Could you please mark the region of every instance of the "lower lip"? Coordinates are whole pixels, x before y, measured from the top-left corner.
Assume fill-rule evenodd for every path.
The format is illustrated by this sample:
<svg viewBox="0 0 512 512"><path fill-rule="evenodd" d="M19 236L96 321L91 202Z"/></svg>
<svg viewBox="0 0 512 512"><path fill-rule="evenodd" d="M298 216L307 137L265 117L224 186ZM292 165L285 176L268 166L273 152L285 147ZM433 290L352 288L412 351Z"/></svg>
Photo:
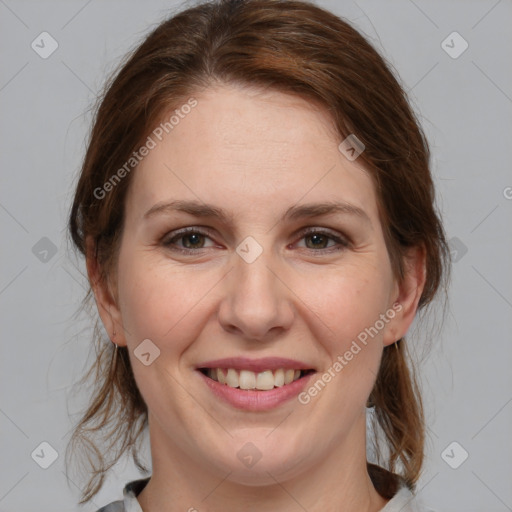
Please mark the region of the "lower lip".
<svg viewBox="0 0 512 512"><path fill-rule="evenodd" d="M297 396L305 387L314 373L308 374L289 384L274 388L266 391L248 390L244 390L237 388L233 388L225 384L222 384L204 375L201 371L196 370L214 394L236 408L251 411L262 411L272 409Z"/></svg>

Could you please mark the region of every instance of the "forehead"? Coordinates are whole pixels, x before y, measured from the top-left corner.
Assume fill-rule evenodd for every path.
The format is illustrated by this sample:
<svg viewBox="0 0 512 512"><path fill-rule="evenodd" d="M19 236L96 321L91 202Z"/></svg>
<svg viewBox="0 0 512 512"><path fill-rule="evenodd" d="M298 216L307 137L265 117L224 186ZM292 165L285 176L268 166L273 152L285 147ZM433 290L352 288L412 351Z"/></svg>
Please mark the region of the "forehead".
<svg viewBox="0 0 512 512"><path fill-rule="evenodd" d="M299 97L275 91L267 91L218 85L193 96L198 104L192 109L183 109L181 116L173 118L172 128L159 139L152 134L155 145L135 170L128 197L129 210L138 218L156 203L167 200L192 199L218 205L236 212L252 211L254 215L268 215L271 211L276 215L297 202L345 201L365 209L369 216L377 219L376 197L373 183L368 173L358 161L348 161L338 148L341 140L327 111ZM173 111L162 116L163 122L170 120Z"/></svg>

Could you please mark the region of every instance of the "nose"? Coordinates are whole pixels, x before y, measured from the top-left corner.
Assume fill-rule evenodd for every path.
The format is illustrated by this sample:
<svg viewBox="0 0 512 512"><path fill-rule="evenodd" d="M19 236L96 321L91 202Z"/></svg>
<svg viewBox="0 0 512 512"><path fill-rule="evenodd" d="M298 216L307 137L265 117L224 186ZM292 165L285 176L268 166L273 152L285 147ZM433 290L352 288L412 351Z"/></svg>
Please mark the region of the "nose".
<svg viewBox="0 0 512 512"><path fill-rule="evenodd" d="M220 305L218 315L219 321L224 330L246 339L261 341L267 341L286 332L293 323L294 311L292 299L293 294L287 286L283 270L272 259L270 251L265 251L254 261L249 263L237 254L233 255L234 267L226 276L224 296Z"/></svg>

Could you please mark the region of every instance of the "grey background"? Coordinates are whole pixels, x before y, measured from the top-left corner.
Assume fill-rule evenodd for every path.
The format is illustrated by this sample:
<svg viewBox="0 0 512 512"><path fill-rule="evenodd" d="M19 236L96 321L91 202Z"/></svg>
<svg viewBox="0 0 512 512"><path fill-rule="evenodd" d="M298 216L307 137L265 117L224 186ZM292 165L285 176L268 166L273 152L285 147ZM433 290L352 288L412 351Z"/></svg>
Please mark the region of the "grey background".
<svg viewBox="0 0 512 512"><path fill-rule="evenodd" d="M512 510L512 371L512 275L511 264L512 176L510 164L512 153L512 71L512 1L430 1L410 0L341 2L328 0L317 3L347 18L379 48L399 73L431 142L439 205L455 255L448 318L426 361L421 363L429 426L428 457L419 488L422 499L436 511L497 512ZM0 303L2 320L0 422L0 512L77 510L79 481L67 481L64 471L64 449L77 414L87 397L86 392L70 398L71 387L81 373L88 358L90 340L87 321L73 316L85 292L84 266L70 254L65 237L67 215L91 117L89 110L108 73L116 66L120 58L169 12L182 4L172 1L28 1L0 0L0 37L3 55L0 70L0 123L2 263L0 277ZM123 461L115 467L102 492L81 510L91 511L121 496L121 489L129 479L141 477L131 463ZM44 60L31 47L31 42L45 30L59 43L56 51ZM30 455L45 440L60 455L48 469L42 469ZM455 30L470 44L467 50L454 60L440 45ZM447 464L460 462L464 449L470 456L455 470ZM443 452L455 440L460 446L452 447ZM448 40L455 50L462 47Z"/></svg>

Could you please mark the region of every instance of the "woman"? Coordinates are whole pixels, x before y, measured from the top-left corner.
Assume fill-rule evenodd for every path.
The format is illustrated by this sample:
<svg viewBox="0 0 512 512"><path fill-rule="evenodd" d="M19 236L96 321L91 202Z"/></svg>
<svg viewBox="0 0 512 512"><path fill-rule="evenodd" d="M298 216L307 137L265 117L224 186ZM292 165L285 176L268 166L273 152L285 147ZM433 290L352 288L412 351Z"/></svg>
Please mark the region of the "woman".
<svg viewBox="0 0 512 512"><path fill-rule="evenodd" d="M84 255L99 315L112 344L98 335L97 390L69 445L84 450L94 469L80 503L88 501L101 489L106 471L129 449L140 469L136 445L147 427L151 448L152 476L126 484L123 500L106 505L100 511L251 510L296 510L391 511L422 510L413 493L422 468L425 431L421 399L408 360L404 338L415 316L446 285L448 254L443 228L435 208L428 145L399 84L377 52L349 24L315 5L297 1L252 0L210 2L185 10L156 27L109 84L98 110L70 215L69 228L74 244ZM366 460L366 408L374 412L378 465ZM108 443L102 452L91 433Z"/></svg>

